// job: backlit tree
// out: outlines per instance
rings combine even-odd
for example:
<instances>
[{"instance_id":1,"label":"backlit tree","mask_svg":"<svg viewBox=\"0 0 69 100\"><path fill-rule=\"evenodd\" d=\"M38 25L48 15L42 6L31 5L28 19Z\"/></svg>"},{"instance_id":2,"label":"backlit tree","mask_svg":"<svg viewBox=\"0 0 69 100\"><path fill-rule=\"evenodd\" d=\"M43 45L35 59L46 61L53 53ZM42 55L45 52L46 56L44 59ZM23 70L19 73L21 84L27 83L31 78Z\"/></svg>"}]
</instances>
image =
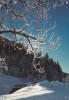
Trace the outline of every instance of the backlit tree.
<instances>
[{"instance_id":1,"label":"backlit tree","mask_svg":"<svg viewBox=\"0 0 69 100\"><path fill-rule=\"evenodd\" d=\"M0 35L5 34L6 38L10 38L9 42L10 41L15 41L15 43L19 43L18 42L24 45L27 49L27 53L33 52L34 54L33 64L36 70L37 70L42 73L44 72L43 68L40 67L38 70L37 65L40 65L40 62L36 64L35 62L35 58L37 58L37 53L42 51L46 51L51 48L55 48L59 46L60 44L61 38L59 37L57 37L55 43L53 40L54 35L52 32L50 35L49 31L53 30L56 26L56 24L54 21L54 25L49 25L51 26L47 28L47 24L49 19L50 19L50 17L49 13L52 8L53 10L64 5L65 3L68 4L68 0L0 0ZM48 44L48 45L45 44L49 43ZM41 55L40 58L42 57ZM8 35L9 34L11 35Z\"/></svg>"}]
</instances>

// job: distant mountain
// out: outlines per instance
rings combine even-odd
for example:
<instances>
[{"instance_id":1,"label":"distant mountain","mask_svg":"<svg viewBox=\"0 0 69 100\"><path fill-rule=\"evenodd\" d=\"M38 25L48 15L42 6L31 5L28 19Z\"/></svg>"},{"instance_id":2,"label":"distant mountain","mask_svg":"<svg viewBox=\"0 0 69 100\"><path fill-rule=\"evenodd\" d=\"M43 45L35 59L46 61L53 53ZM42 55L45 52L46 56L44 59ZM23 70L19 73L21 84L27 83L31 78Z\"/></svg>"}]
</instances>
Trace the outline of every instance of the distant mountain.
<instances>
[{"instance_id":1,"label":"distant mountain","mask_svg":"<svg viewBox=\"0 0 69 100\"><path fill-rule=\"evenodd\" d=\"M36 81L39 80L45 80L43 79L50 81L57 81L55 80L62 81L64 77L65 78L68 74L63 72L58 61L57 62L53 61L53 60L51 57L50 59L47 53L43 58L36 59L36 62L39 62L40 60L40 66L36 66L39 67L44 67L44 73L39 73L39 72L34 69L36 68L34 68L32 63L33 63L34 54L33 53L29 54L31 53L27 53L27 51L25 47L21 44L19 43L15 43L15 42L1 36L0 37L0 55L1 59L4 58L5 60L5 65L6 65L8 70L7 70L6 74L12 75L12 76L27 77L31 78L34 82L35 79ZM42 53L38 53L38 56L42 55L40 54ZM1 61L0 65L2 63Z\"/></svg>"}]
</instances>

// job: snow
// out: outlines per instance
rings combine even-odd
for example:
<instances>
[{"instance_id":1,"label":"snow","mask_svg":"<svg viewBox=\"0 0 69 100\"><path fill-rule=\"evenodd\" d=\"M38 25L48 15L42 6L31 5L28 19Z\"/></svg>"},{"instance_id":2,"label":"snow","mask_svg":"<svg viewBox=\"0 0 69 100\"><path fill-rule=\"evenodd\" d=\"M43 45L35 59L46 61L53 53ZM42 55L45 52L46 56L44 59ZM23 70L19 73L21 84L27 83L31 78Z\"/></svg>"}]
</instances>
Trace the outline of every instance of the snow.
<instances>
[{"instance_id":1,"label":"snow","mask_svg":"<svg viewBox=\"0 0 69 100\"><path fill-rule=\"evenodd\" d=\"M7 75L0 74L0 95L8 94L16 84L21 84L26 83L30 81L29 79L20 78L11 76L7 76Z\"/></svg>"},{"instance_id":2,"label":"snow","mask_svg":"<svg viewBox=\"0 0 69 100\"><path fill-rule=\"evenodd\" d=\"M40 82L36 84L37 85L32 84L29 86L23 88L11 94L3 95L0 96L0 100L69 100L69 84L64 84L60 82L56 81L56 82L51 81L53 82L44 81L42 82ZM12 79L15 80L13 83L15 84L17 80L19 82L24 82L22 80L14 77L9 80L7 80L9 83L7 84L11 84L9 86L11 85ZM6 77L5 80L4 80L5 79L0 78L0 84L2 83L5 84L3 83L3 79L5 83L8 83L6 82ZM7 85L4 86L9 87ZM10 76L5 76L8 77Z\"/></svg>"}]
</instances>

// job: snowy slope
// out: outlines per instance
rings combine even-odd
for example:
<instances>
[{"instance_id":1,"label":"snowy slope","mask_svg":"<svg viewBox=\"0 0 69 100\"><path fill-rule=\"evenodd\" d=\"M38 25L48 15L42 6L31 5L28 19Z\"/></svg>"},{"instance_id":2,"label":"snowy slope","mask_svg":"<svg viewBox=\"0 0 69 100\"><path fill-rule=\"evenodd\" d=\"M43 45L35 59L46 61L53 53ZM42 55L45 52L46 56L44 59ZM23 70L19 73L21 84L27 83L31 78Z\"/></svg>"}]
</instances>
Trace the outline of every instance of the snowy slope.
<instances>
[{"instance_id":1,"label":"snowy slope","mask_svg":"<svg viewBox=\"0 0 69 100\"><path fill-rule=\"evenodd\" d=\"M8 94L10 92L14 86L14 85L19 84L21 84L26 83L30 81L29 79L17 78L12 76L8 76L6 75L0 74L0 95Z\"/></svg>"},{"instance_id":2,"label":"snowy slope","mask_svg":"<svg viewBox=\"0 0 69 100\"><path fill-rule=\"evenodd\" d=\"M0 96L0 100L69 100L69 86L67 83L66 85L59 82L52 82L44 81L40 83L35 84L37 85L32 85L21 89L13 93L14 94L2 95Z\"/></svg>"}]
</instances>

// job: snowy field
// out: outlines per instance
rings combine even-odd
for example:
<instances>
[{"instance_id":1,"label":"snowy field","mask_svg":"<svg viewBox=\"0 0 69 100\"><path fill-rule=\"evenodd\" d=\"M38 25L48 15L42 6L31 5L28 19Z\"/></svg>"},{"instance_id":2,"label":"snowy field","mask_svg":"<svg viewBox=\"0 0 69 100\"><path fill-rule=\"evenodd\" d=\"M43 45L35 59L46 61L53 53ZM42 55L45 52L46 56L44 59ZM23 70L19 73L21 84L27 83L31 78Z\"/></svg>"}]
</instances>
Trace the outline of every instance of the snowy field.
<instances>
[{"instance_id":1,"label":"snowy field","mask_svg":"<svg viewBox=\"0 0 69 100\"><path fill-rule=\"evenodd\" d=\"M69 100L69 84L64 84L57 81L55 82L51 82L45 81L38 83L35 85L30 85L15 92L11 94L6 94L9 93L12 88L13 88L15 84L26 83L27 81L27 83L31 81L27 79L24 79L18 78L2 75L0 75L0 100Z\"/></svg>"}]
</instances>

